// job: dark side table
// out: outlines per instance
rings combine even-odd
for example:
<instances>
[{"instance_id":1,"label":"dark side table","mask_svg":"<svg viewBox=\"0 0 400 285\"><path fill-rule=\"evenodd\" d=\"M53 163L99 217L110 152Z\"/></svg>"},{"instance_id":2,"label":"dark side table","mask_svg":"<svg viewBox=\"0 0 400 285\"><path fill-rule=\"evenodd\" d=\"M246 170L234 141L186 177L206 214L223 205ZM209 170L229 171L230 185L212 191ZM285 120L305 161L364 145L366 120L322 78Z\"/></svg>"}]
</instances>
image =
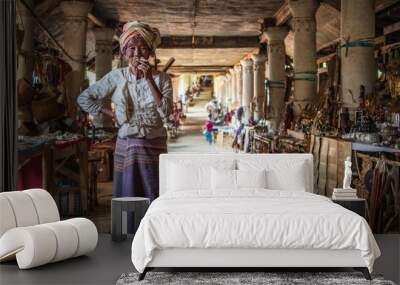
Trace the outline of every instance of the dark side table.
<instances>
[{"instance_id":1,"label":"dark side table","mask_svg":"<svg viewBox=\"0 0 400 285\"><path fill-rule=\"evenodd\" d=\"M127 220L123 221L123 212L133 212L134 218L134 234L139 226L141 220L144 216L150 204L150 199L141 197L121 197L119 198L112 198L111 203L111 235L113 241L122 241L126 239L127 229L126 221ZM122 223L125 222L125 224Z\"/></svg>"},{"instance_id":2,"label":"dark side table","mask_svg":"<svg viewBox=\"0 0 400 285\"><path fill-rule=\"evenodd\" d=\"M366 219L366 200L361 198L357 198L355 199L332 199L333 202L338 204L345 208L354 212Z\"/></svg>"}]
</instances>

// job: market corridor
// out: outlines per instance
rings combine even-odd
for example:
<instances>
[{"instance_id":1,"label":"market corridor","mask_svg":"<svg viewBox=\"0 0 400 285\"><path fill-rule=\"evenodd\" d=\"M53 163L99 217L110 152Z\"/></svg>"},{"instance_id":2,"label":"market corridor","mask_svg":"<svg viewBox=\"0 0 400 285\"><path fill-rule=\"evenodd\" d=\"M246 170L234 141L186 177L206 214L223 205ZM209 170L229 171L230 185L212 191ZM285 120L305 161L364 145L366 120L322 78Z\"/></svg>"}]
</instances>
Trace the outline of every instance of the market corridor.
<instances>
[{"instance_id":1,"label":"market corridor","mask_svg":"<svg viewBox=\"0 0 400 285\"><path fill-rule=\"evenodd\" d=\"M206 153L229 152L233 152L232 148L224 147L214 144L210 146L206 141L202 132L202 126L204 125L207 118L207 113L204 107L208 100L200 99L194 99L194 106L189 108L185 119L182 119L182 125L179 132L177 139L170 140L168 143L168 152L202 152Z\"/></svg>"}]
</instances>

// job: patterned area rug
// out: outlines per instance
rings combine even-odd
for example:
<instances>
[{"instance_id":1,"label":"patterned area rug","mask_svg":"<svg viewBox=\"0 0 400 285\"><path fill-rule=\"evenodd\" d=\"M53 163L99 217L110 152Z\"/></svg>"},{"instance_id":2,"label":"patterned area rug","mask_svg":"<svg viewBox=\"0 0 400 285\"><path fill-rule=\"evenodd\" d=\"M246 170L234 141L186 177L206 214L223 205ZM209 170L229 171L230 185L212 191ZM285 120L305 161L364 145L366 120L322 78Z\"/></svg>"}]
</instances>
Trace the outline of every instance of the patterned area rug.
<instances>
[{"instance_id":1,"label":"patterned area rug","mask_svg":"<svg viewBox=\"0 0 400 285\"><path fill-rule=\"evenodd\" d=\"M391 281L385 280L380 276L372 275L373 281L366 280L361 273L357 272L281 272L277 273L273 272L148 272L144 280L138 281L139 273L133 273L123 274L115 285L137 285L155 284L162 285L164 284L175 285L197 284L228 285L265 284L270 285L296 285L300 284L337 285L359 285L357 284L396 285Z\"/></svg>"}]
</instances>

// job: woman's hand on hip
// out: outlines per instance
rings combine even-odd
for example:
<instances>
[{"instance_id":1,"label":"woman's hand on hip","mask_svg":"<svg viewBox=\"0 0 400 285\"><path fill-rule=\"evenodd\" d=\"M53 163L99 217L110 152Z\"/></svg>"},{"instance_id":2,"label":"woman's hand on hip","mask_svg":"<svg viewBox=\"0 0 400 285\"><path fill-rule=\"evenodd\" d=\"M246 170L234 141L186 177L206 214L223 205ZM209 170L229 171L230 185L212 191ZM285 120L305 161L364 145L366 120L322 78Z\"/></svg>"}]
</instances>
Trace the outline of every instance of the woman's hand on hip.
<instances>
[{"instance_id":1,"label":"woman's hand on hip","mask_svg":"<svg viewBox=\"0 0 400 285\"><path fill-rule=\"evenodd\" d=\"M102 108L101 110L101 114L102 113L110 117L114 120L115 120L115 113L111 110L104 108Z\"/></svg>"}]
</instances>

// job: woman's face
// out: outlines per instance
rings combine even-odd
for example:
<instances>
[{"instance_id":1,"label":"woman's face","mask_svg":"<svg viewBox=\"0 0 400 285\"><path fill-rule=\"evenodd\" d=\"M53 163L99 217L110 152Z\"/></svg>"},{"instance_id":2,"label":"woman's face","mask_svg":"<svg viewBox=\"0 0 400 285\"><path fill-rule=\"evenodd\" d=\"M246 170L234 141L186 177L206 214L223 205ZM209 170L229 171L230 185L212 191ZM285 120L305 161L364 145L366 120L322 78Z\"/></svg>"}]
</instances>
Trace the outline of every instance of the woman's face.
<instances>
[{"instance_id":1,"label":"woman's face","mask_svg":"<svg viewBox=\"0 0 400 285\"><path fill-rule=\"evenodd\" d=\"M128 59L130 63L132 66L136 67L140 64L140 60L146 59L145 60L147 61L151 54L151 51L144 39L140 37L132 39L129 43L128 43L125 51L125 55Z\"/></svg>"}]
</instances>

